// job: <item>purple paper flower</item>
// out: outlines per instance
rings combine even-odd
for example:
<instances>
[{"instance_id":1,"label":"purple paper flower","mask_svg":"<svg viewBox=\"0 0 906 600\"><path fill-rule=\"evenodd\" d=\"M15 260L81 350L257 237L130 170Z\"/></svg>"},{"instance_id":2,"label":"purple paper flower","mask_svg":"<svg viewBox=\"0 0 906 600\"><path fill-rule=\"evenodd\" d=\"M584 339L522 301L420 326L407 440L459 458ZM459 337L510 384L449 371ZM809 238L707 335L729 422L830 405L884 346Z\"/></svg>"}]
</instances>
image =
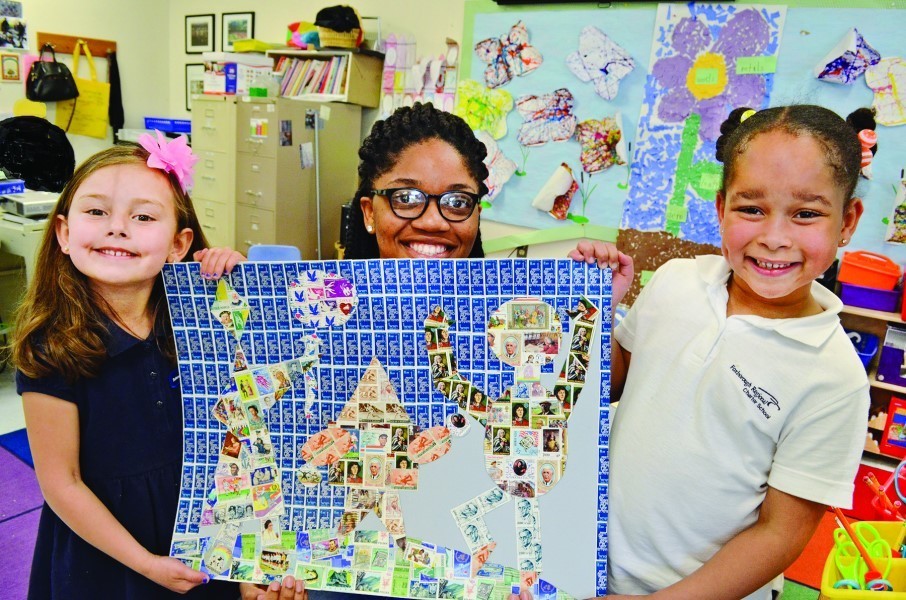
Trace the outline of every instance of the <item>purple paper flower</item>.
<instances>
[{"instance_id":1,"label":"purple paper flower","mask_svg":"<svg viewBox=\"0 0 906 600\"><path fill-rule=\"evenodd\" d=\"M704 22L688 17L681 19L672 32L671 39L674 55L658 59L652 67L652 74L659 85L665 90L657 107L657 115L663 121L672 123L684 121L692 112L702 115L700 134L702 138L713 141L718 138L720 124L732 108L743 106L759 107L766 93L766 83L763 74L736 74L737 58L759 56L769 44L770 26L755 9L746 9L735 14L722 29L717 40L712 39L712 32Z\"/></svg>"}]
</instances>

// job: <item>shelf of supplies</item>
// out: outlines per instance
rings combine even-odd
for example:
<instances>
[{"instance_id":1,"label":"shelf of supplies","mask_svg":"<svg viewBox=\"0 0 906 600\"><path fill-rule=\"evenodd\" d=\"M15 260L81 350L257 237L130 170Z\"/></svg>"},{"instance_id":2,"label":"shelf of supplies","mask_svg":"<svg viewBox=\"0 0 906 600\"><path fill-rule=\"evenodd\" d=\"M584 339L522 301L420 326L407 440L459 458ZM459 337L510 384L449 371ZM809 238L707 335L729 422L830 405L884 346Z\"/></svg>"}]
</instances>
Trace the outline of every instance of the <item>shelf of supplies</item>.
<instances>
[{"instance_id":1,"label":"shelf of supplies","mask_svg":"<svg viewBox=\"0 0 906 600\"><path fill-rule=\"evenodd\" d=\"M881 381L877 379L877 368L874 367L870 370L869 375L870 386L906 395L906 387Z\"/></svg>"},{"instance_id":2,"label":"shelf of supplies","mask_svg":"<svg viewBox=\"0 0 906 600\"><path fill-rule=\"evenodd\" d=\"M872 450L865 449L862 456L861 463L869 467L886 471L887 473L891 473L902 458L880 452L876 452Z\"/></svg>"},{"instance_id":3,"label":"shelf of supplies","mask_svg":"<svg viewBox=\"0 0 906 600\"><path fill-rule=\"evenodd\" d=\"M344 102L370 107L378 107L383 65L383 55L372 51L365 51L336 49L316 51L291 49L267 50L267 55L275 59L275 74L281 81L281 95L286 98L320 102ZM329 93L311 93L318 89Z\"/></svg>"},{"instance_id":4,"label":"shelf of supplies","mask_svg":"<svg viewBox=\"0 0 906 600\"><path fill-rule=\"evenodd\" d=\"M900 323L906 323L901 317L900 313L881 311L870 309L846 305L845 304L841 312L845 314L849 314L864 317L891 322Z\"/></svg>"},{"instance_id":5,"label":"shelf of supplies","mask_svg":"<svg viewBox=\"0 0 906 600\"><path fill-rule=\"evenodd\" d=\"M289 100L315 102L346 102L346 96L339 94L304 94L306 95L288 96L282 96Z\"/></svg>"}]
</instances>

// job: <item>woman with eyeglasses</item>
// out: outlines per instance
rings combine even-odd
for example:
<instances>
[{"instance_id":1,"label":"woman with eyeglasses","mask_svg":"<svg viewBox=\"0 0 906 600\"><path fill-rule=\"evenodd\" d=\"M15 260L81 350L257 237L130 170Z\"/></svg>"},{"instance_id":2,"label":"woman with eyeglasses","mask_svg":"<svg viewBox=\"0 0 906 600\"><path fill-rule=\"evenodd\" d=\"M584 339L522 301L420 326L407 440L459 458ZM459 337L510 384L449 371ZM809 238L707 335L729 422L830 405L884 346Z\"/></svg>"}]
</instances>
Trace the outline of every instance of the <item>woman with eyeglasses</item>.
<instances>
[{"instance_id":1,"label":"woman with eyeglasses","mask_svg":"<svg viewBox=\"0 0 906 600\"><path fill-rule=\"evenodd\" d=\"M486 149L461 118L434 108L431 104L416 104L411 107L402 107L386 119L376 122L359 150L359 188L352 206L351 226L344 259L389 258L484 258L479 229L480 200L488 193L484 180L489 176L484 161Z\"/></svg>"}]
</instances>

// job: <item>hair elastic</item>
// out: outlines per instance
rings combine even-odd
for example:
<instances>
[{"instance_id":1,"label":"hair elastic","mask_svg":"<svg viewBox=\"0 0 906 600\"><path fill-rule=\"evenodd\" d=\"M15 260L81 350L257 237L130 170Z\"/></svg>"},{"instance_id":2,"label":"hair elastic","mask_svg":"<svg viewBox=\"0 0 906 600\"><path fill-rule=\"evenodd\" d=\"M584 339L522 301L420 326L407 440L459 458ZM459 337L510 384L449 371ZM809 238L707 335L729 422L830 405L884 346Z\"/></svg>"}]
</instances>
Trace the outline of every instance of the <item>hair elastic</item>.
<instances>
[{"instance_id":1,"label":"hair elastic","mask_svg":"<svg viewBox=\"0 0 906 600\"><path fill-rule=\"evenodd\" d=\"M870 129L863 129L858 132L858 138L862 148L861 167L863 169L871 164L873 158L873 154L870 149L877 144L877 135L875 131Z\"/></svg>"},{"instance_id":2,"label":"hair elastic","mask_svg":"<svg viewBox=\"0 0 906 600\"><path fill-rule=\"evenodd\" d=\"M758 112L753 109L751 109L744 111L740 116L740 123L744 122L747 119L752 116Z\"/></svg>"}]
</instances>

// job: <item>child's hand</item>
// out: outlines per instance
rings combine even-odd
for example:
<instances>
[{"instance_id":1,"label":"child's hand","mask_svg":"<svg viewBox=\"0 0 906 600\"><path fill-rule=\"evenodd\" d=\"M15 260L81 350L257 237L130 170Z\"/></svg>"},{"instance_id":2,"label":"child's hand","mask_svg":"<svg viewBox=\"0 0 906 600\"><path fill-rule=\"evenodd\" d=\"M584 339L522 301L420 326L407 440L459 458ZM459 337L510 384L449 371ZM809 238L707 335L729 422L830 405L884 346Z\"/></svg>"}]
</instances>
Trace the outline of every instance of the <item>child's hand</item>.
<instances>
[{"instance_id":1,"label":"child's hand","mask_svg":"<svg viewBox=\"0 0 906 600\"><path fill-rule=\"evenodd\" d=\"M593 242L583 239L568 255L573 260L590 264L597 262L598 266L602 268L608 266L613 269L612 292L612 302L614 306L620 303L631 286L634 274L633 261L631 257L617 250L615 244L598 241Z\"/></svg>"},{"instance_id":2,"label":"child's hand","mask_svg":"<svg viewBox=\"0 0 906 600\"><path fill-rule=\"evenodd\" d=\"M287 576L283 581L282 585L277 582L273 582L266 588L248 583L241 583L239 587L241 594L241 600L307 600L308 595L303 580L296 580L291 576Z\"/></svg>"},{"instance_id":3,"label":"child's hand","mask_svg":"<svg viewBox=\"0 0 906 600\"><path fill-rule=\"evenodd\" d=\"M217 248L206 248L198 251L193 255L193 259L201 263L201 273L203 278L216 280L227 274L240 262L245 261L245 257L237 251L227 247L219 247Z\"/></svg>"},{"instance_id":4,"label":"child's hand","mask_svg":"<svg viewBox=\"0 0 906 600\"><path fill-rule=\"evenodd\" d=\"M153 556L144 573L151 580L172 591L179 593L185 593L198 585L209 581L209 577L201 572L192 569L177 559L164 556Z\"/></svg>"}]
</instances>

